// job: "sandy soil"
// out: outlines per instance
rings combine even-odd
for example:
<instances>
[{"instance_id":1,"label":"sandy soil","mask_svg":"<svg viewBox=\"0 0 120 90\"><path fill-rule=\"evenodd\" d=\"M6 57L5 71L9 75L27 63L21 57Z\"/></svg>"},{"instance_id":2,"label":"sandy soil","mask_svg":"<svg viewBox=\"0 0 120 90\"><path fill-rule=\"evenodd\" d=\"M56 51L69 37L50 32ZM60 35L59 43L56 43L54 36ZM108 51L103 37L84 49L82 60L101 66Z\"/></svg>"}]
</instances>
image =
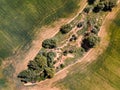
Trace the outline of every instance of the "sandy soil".
<instances>
[{"instance_id":1,"label":"sandy soil","mask_svg":"<svg viewBox=\"0 0 120 90\"><path fill-rule=\"evenodd\" d=\"M115 17L117 13L120 8L118 7L116 7L113 11L108 14L105 19L102 26L101 27L101 31L100 29L99 36L101 37L101 41L99 46L95 48L92 49L86 53L84 57L77 62L71 65L70 65L62 70L60 72L56 73L55 77L51 79L43 81L39 83L37 83L37 85L32 87L31 89L31 87L27 87L23 89L23 87L21 90L59 90L59 88L53 86L53 83L59 80L64 78L64 76L65 78L68 72L69 72L68 69L72 68L70 67L76 64L77 63L81 63L82 66L83 64L83 70L84 68L84 67L93 62L97 57L99 55L105 50L108 45L109 41L108 43L109 40L106 30L107 27L109 27L109 23L108 22L115 18Z\"/></svg>"}]
</instances>

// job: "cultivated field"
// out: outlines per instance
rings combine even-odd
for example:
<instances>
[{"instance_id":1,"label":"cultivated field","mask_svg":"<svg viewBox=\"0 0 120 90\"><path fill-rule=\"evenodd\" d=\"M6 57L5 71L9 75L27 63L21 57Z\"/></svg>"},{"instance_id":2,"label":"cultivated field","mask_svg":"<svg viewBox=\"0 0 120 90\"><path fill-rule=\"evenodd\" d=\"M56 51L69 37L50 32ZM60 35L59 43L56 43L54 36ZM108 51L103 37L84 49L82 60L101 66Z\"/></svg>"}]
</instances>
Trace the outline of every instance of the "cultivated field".
<instances>
[{"instance_id":1,"label":"cultivated field","mask_svg":"<svg viewBox=\"0 0 120 90\"><path fill-rule=\"evenodd\" d=\"M63 0L55 0L57 1L51 0L14 0L11 1L7 0L0 0L0 37L0 59L3 59L13 54L14 54L20 50L21 48L24 49L29 48L25 45L27 45L33 40L35 33L36 31L37 33L37 29L34 28L39 28L43 25L48 24L53 21L57 20L59 18L65 17L72 12L73 12L76 7L77 7L77 2L80 0L71 0L67 1Z\"/></svg>"},{"instance_id":2,"label":"cultivated field","mask_svg":"<svg viewBox=\"0 0 120 90\"><path fill-rule=\"evenodd\" d=\"M61 38L62 36L58 33L56 36L55 35L59 30L62 23L59 24L59 20L57 23L50 25L52 21L56 21L60 18L69 18L68 16L73 14L74 11L74 15L76 14L75 9L76 11L81 0L11 0L13 1L5 0L0 0L0 35L1 33L0 40L0 61L7 58L7 57L12 56L8 60L4 61L0 68L0 90L65 90L103 90L120 90L120 67L119 69L120 63L120 46L119 48L120 42L120 12L119 5L115 7L112 12L108 13L109 12L96 14L93 13L90 15L86 13L87 19L90 18L94 24L94 19L99 22L96 23L102 27L98 34L101 40L100 44L90 50L86 52L82 59L79 59L76 63L70 64L67 62L69 66L65 68L54 75L56 76L51 79L47 79L43 81L31 84L32 83L27 83L23 85L17 77L18 73L23 70L27 68L27 64L29 60L33 60L41 48L41 44L44 39L54 37L55 36L59 44L60 45L61 40L66 38ZM85 9L82 7L88 4L81 5L79 9ZM74 20L77 15L69 20L68 21ZM25 52L21 54L21 51L27 51ZM28 76L32 76L33 72L32 74L28 74ZM65 23L66 19L62 19ZM75 53L80 54L79 51ZM83 4L87 1L83 0L84 1ZM81 31L79 34L83 34ZM41 72L47 72L46 70ZM81 10L78 14L80 15ZM37 75L40 76L41 74Z\"/></svg>"},{"instance_id":3,"label":"cultivated field","mask_svg":"<svg viewBox=\"0 0 120 90\"><path fill-rule=\"evenodd\" d=\"M119 9L119 13L118 13L116 18L113 20L109 20L107 24L111 24L109 26L109 27L106 25L107 30L108 34L109 37L108 37L110 41L108 46L104 53L97 58L91 65L88 65L86 63L86 66L79 63L75 65L71 70L70 68L70 73L68 73L67 77L60 81L59 84L62 89L73 90L120 90L120 57L120 46L119 48L120 42L120 11ZM112 19L112 17L110 18ZM89 62L87 63L89 64Z\"/></svg>"},{"instance_id":4,"label":"cultivated field","mask_svg":"<svg viewBox=\"0 0 120 90\"><path fill-rule=\"evenodd\" d=\"M72 14L74 11L75 13L75 9L78 8L78 2L81 0L11 0L13 1L5 0L0 0L0 40L0 61L7 58L8 57L13 55L17 56L19 54L16 54L22 50L27 51L28 51L30 47L31 44L30 43L36 38L37 34L40 34L41 27L45 25L47 25L54 21L58 20L60 18L65 18ZM5 67L3 63L2 67L0 69L0 90L1 90L6 87L7 89L15 86L13 86L11 85L7 83L9 80L9 78L13 78L13 75L15 71L13 65L8 65L6 60L5 65L8 67ZM20 60L22 60L26 59L26 57L20 57ZM9 62L13 64L13 62L11 58L11 60L12 62ZM13 81L10 81L11 84L12 84ZM45 32L46 33L47 29ZM36 46L39 47L41 46ZM16 59L15 57L14 59ZM49 28L48 29L49 31Z\"/></svg>"}]
</instances>

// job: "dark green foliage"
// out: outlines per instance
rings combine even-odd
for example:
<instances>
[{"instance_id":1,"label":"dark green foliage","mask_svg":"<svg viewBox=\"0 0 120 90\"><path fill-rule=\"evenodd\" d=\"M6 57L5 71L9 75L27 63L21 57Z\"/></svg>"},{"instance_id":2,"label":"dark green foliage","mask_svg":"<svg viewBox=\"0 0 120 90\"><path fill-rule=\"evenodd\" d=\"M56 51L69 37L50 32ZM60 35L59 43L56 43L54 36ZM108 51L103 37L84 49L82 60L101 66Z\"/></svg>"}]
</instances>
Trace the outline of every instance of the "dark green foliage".
<instances>
[{"instance_id":1,"label":"dark green foliage","mask_svg":"<svg viewBox=\"0 0 120 90\"><path fill-rule=\"evenodd\" d=\"M33 69L34 70L39 69L38 64L37 66L37 62L34 61L36 60L33 60L29 62L28 65L29 69Z\"/></svg>"},{"instance_id":2,"label":"dark green foliage","mask_svg":"<svg viewBox=\"0 0 120 90\"><path fill-rule=\"evenodd\" d=\"M90 31L93 32L91 33L98 34L99 30L98 30L94 28Z\"/></svg>"},{"instance_id":3,"label":"dark green foliage","mask_svg":"<svg viewBox=\"0 0 120 90\"><path fill-rule=\"evenodd\" d=\"M74 50L70 49L69 52L69 53L73 54L71 53L74 53Z\"/></svg>"},{"instance_id":4,"label":"dark green foliage","mask_svg":"<svg viewBox=\"0 0 120 90\"><path fill-rule=\"evenodd\" d=\"M96 0L87 0L88 4L90 4L91 5L92 3L93 5Z\"/></svg>"},{"instance_id":5,"label":"dark green foliage","mask_svg":"<svg viewBox=\"0 0 120 90\"><path fill-rule=\"evenodd\" d=\"M45 68L45 73L47 77L48 78L52 78L53 77L55 72L54 73L54 69L50 68Z\"/></svg>"},{"instance_id":6,"label":"dark green foliage","mask_svg":"<svg viewBox=\"0 0 120 90\"><path fill-rule=\"evenodd\" d=\"M72 27L71 28L70 24L65 24L67 25L63 25L60 29L60 32L63 34L65 34L71 31Z\"/></svg>"},{"instance_id":7,"label":"dark green foliage","mask_svg":"<svg viewBox=\"0 0 120 90\"><path fill-rule=\"evenodd\" d=\"M93 33L97 35L99 31L99 29L96 25L91 31Z\"/></svg>"},{"instance_id":8,"label":"dark green foliage","mask_svg":"<svg viewBox=\"0 0 120 90\"><path fill-rule=\"evenodd\" d=\"M94 7L93 11L97 13L98 12L104 9L105 5L104 2L99 2L99 4L98 4Z\"/></svg>"},{"instance_id":9,"label":"dark green foliage","mask_svg":"<svg viewBox=\"0 0 120 90\"><path fill-rule=\"evenodd\" d=\"M31 69L36 70L40 70L47 66L47 59L43 56L37 55L37 57L34 57L36 58L28 63L28 68Z\"/></svg>"},{"instance_id":10,"label":"dark green foliage","mask_svg":"<svg viewBox=\"0 0 120 90\"><path fill-rule=\"evenodd\" d=\"M78 28L81 28L83 26L83 22L79 22L77 25Z\"/></svg>"},{"instance_id":11,"label":"dark green foliage","mask_svg":"<svg viewBox=\"0 0 120 90\"><path fill-rule=\"evenodd\" d=\"M52 39L47 39L42 42L42 47L50 49L56 48L57 46L56 41Z\"/></svg>"},{"instance_id":12,"label":"dark green foliage","mask_svg":"<svg viewBox=\"0 0 120 90\"><path fill-rule=\"evenodd\" d=\"M47 78L52 78L54 75L54 71L53 67L50 66L50 64L53 65L53 61L49 61L47 61L51 59L45 58L45 57L38 54L33 61L30 61L28 65L28 69L23 71L19 73L18 78L21 78L21 81L27 83L28 82L32 82L32 83L43 80ZM48 53L50 54L47 54L49 58L54 56L55 55L51 52ZM47 63L49 62L49 64Z\"/></svg>"},{"instance_id":13,"label":"dark green foliage","mask_svg":"<svg viewBox=\"0 0 120 90\"><path fill-rule=\"evenodd\" d=\"M112 11L112 8L116 5L115 1L102 1L100 2L94 7L93 11L97 13L97 12L102 11Z\"/></svg>"},{"instance_id":14,"label":"dark green foliage","mask_svg":"<svg viewBox=\"0 0 120 90\"><path fill-rule=\"evenodd\" d=\"M86 7L86 9L85 7L83 11L88 14L90 11L90 7Z\"/></svg>"},{"instance_id":15,"label":"dark green foliage","mask_svg":"<svg viewBox=\"0 0 120 90\"><path fill-rule=\"evenodd\" d=\"M47 57L52 58L54 58L56 55L56 53L52 52L48 52L47 55Z\"/></svg>"},{"instance_id":16,"label":"dark green foliage","mask_svg":"<svg viewBox=\"0 0 120 90\"><path fill-rule=\"evenodd\" d=\"M32 82L33 83L37 81L36 78L37 75L36 75L35 71L31 70L27 69L29 70L25 70L21 72L18 76L20 78L22 78L21 81L27 83L28 82Z\"/></svg>"},{"instance_id":17,"label":"dark green foliage","mask_svg":"<svg viewBox=\"0 0 120 90\"><path fill-rule=\"evenodd\" d=\"M53 64L54 58L56 55L56 53L52 52L48 52L47 55L47 63L49 67L53 67Z\"/></svg>"},{"instance_id":18,"label":"dark green foliage","mask_svg":"<svg viewBox=\"0 0 120 90\"><path fill-rule=\"evenodd\" d=\"M47 51L42 51L44 52L40 51L42 52L38 53L46 57L47 57Z\"/></svg>"},{"instance_id":19,"label":"dark green foliage","mask_svg":"<svg viewBox=\"0 0 120 90\"><path fill-rule=\"evenodd\" d=\"M76 35L72 35L72 36L69 41L76 41L77 40L77 36Z\"/></svg>"},{"instance_id":20,"label":"dark green foliage","mask_svg":"<svg viewBox=\"0 0 120 90\"><path fill-rule=\"evenodd\" d=\"M64 64L60 64L60 67L63 68L66 66Z\"/></svg>"},{"instance_id":21,"label":"dark green foliage","mask_svg":"<svg viewBox=\"0 0 120 90\"><path fill-rule=\"evenodd\" d=\"M63 53L64 56L67 56L68 52L68 50L65 50Z\"/></svg>"},{"instance_id":22,"label":"dark green foliage","mask_svg":"<svg viewBox=\"0 0 120 90\"><path fill-rule=\"evenodd\" d=\"M97 46L96 45L100 40L98 36L94 34L90 34L87 36L85 36L82 42L82 46L86 51L89 50L89 49L95 47L93 46Z\"/></svg>"},{"instance_id":23,"label":"dark green foliage","mask_svg":"<svg viewBox=\"0 0 120 90\"><path fill-rule=\"evenodd\" d=\"M115 5L114 1L108 1L110 2L105 2L105 7L104 5L103 11L112 11L112 9Z\"/></svg>"}]
</instances>

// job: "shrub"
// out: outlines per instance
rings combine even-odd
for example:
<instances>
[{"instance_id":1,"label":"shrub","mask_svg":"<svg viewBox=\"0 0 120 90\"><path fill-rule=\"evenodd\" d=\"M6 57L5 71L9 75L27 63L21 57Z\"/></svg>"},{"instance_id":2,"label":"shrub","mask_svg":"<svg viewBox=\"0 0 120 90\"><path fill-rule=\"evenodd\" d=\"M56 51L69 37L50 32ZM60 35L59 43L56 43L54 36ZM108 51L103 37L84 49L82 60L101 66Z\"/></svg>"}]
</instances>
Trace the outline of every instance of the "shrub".
<instances>
[{"instance_id":1,"label":"shrub","mask_svg":"<svg viewBox=\"0 0 120 90\"><path fill-rule=\"evenodd\" d=\"M50 49L56 48L57 46L56 41L52 39L47 39L43 41L42 46L42 47Z\"/></svg>"},{"instance_id":2,"label":"shrub","mask_svg":"<svg viewBox=\"0 0 120 90\"><path fill-rule=\"evenodd\" d=\"M44 56L38 55L37 55L34 60L35 60L35 61L40 68L43 68L47 66L47 60Z\"/></svg>"},{"instance_id":3,"label":"shrub","mask_svg":"<svg viewBox=\"0 0 120 90\"><path fill-rule=\"evenodd\" d=\"M93 33L97 35L99 31L99 29L95 28L94 28L90 31Z\"/></svg>"},{"instance_id":4,"label":"shrub","mask_svg":"<svg viewBox=\"0 0 120 90\"><path fill-rule=\"evenodd\" d=\"M73 41L77 40L77 36L76 35L72 35L72 36L69 40L70 42Z\"/></svg>"},{"instance_id":5,"label":"shrub","mask_svg":"<svg viewBox=\"0 0 120 90\"><path fill-rule=\"evenodd\" d=\"M69 52L70 53L74 53L74 50L70 49Z\"/></svg>"},{"instance_id":6,"label":"shrub","mask_svg":"<svg viewBox=\"0 0 120 90\"><path fill-rule=\"evenodd\" d=\"M47 57L53 58L56 57L56 53L54 52L48 52L47 55Z\"/></svg>"},{"instance_id":7,"label":"shrub","mask_svg":"<svg viewBox=\"0 0 120 90\"><path fill-rule=\"evenodd\" d=\"M54 76L54 72L55 73L53 68L45 68L45 74L46 76L44 77L51 78Z\"/></svg>"},{"instance_id":8,"label":"shrub","mask_svg":"<svg viewBox=\"0 0 120 90\"><path fill-rule=\"evenodd\" d=\"M90 11L90 7L86 7L83 11L88 14Z\"/></svg>"},{"instance_id":9,"label":"shrub","mask_svg":"<svg viewBox=\"0 0 120 90\"><path fill-rule=\"evenodd\" d=\"M96 0L87 0L88 4L90 4L91 5L92 3L93 5Z\"/></svg>"},{"instance_id":10,"label":"shrub","mask_svg":"<svg viewBox=\"0 0 120 90\"><path fill-rule=\"evenodd\" d=\"M19 78L23 78L22 79L21 81L26 83L29 82L36 82L37 81L36 78L36 73L34 71L30 70L25 70L21 72L20 72L18 76Z\"/></svg>"},{"instance_id":11,"label":"shrub","mask_svg":"<svg viewBox=\"0 0 120 90\"><path fill-rule=\"evenodd\" d=\"M64 64L60 64L60 68L64 68L66 66Z\"/></svg>"},{"instance_id":12,"label":"shrub","mask_svg":"<svg viewBox=\"0 0 120 90\"><path fill-rule=\"evenodd\" d=\"M65 34L71 31L72 30L72 26L71 28L70 24L65 24L67 25L64 25L60 28L60 32L63 34Z\"/></svg>"},{"instance_id":13,"label":"shrub","mask_svg":"<svg viewBox=\"0 0 120 90\"><path fill-rule=\"evenodd\" d=\"M112 9L116 4L116 2L114 1L107 1L103 0L105 1L101 1L94 7L93 11L97 13L98 12L102 10L103 11L112 11Z\"/></svg>"},{"instance_id":14,"label":"shrub","mask_svg":"<svg viewBox=\"0 0 120 90\"><path fill-rule=\"evenodd\" d=\"M67 56L68 52L66 49L63 53L64 56Z\"/></svg>"},{"instance_id":15,"label":"shrub","mask_svg":"<svg viewBox=\"0 0 120 90\"><path fill-rule=\"evenodd\" d=\"M53 65L54 58L56 55L56 53L52 52L48 52L47 55L47 63L48 67L51 67L52 69Z\"/></svg>"},{"instance_id":16,"label":"shrub","mask_svg":"<svg viewBox=\"0 0 120 90\"><path fill-rule=\"evenodd\" d=\"M28 69L23 71L18 74L18 78L21 78L21 81L26 83L29 82L35 83L36 81L40 81L45 79L48 78L52 78L54 75L54 69L52 67L48 66L47 62L47 58L45 58L45 57L38 54L33 61L30 61L28 65ZM54 56L53 52L49 52L48 57L50 55ZM49 63L53 65L53 63L49 62Z\"/></svg>"},{"instance_id":17,"label":"shrub","mask_svg":"<svg viewBox=\"0 0 120 90\"><path fill-rule=\"evenodd\" d=\"M86 51L89 50L89 49L94 47L100 40L98 36L94 34L90 34L84 38L82 42L82 45L81 45Z\"/></svg>"}]
</instances>

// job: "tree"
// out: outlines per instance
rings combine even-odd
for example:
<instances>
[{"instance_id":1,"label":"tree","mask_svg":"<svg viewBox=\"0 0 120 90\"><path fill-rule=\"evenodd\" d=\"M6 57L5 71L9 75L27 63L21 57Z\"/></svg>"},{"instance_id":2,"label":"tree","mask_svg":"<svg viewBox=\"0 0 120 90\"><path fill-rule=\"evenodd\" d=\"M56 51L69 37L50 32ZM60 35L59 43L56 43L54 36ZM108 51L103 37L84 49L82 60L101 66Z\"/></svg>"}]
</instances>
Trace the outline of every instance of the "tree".
<instances>
[{"instance_id":1,"label":"tree","mask_svg":"<svg viewBox=\"0 0 120 90\"><path fill-rule=\"evenodd\" d=\"M103 11L112 11L112 8L117 4L113 1L111 1L107 2L107 1L104 3L105 5L103 9Z\"/></svg>"},{"instance_id":2,"label":"tree","mask_svg":"<svg viewBox=\"0 0 120 90\"><path fill-rule=\"evenodd\" d=\"M84 10L84 12L88 14L90 11L90 7L86 7Z\"/></svg>"},{"instance_id":3,"label":"tree","mask_svg":"<svg viewBox=\"0 0 120 90\"><path fill-rule=\"evenodd\" d=\"M89 35L85 37L82 41L82 45L81 46L86 50L84 51L90 50L88 49L95 47L93 46L97 46L96 45L100 40L98 36L94 34L89 34Z\"/></svg>"},{"instance_id":4,"label":"tree","mask_svg":"<svg viewBox=\"0 0 120 90\"><path fill-rule=\"evenodd\" d=\"M47 55L47 63L48 67L53 67L53 64L54 58L56 55L56 53L52 52L48 52Z\"/></svg>"},{"instance_id":5,"label":"tree","mask_svg":"<svg viewBox=\"0 0 120 90\"><path fill-rule=\"evenodd\" d=\"M97 26L93 26L95 27L90 31L93 33L97 35L99 31L99 28Z\"/></svg>"},{"instance_id":6,"label":"tree","mask_svg":"<svg viewBox=\"0 0 120 90\"><path fill-rule=\"evenodd\" d=\"M64 64L60 64L60 66L62 69L66 66Z\"/></svg>"},{"instance_id":7,"label":"tree","mask_svg":"<svg viewBox=\"0 0 120 90\"><path fill-rule=\"evenodd\" d=\"M42 47L50 49L56 48L57 46L56 41L52 39L47 39L42 42Z\"/></svg>"},{"instance_id":8,"label":"tree","mask_svg":"<svg viewBox=\"0 0 120 90\"><path fill-rule=\"evenodd\" d=\"M38 63L34 61L36 60L31 60L33 61L29 61L28 66L29 70L30 69L36 70L40 68L37 64Z\"/></svg>"},{"instance_id":9,"label":"tree","mask_svg":"<svg viewBox=\"0 0 120 90\"><path fill-rule=\"evenodd\" d=\"M87 1L89 5L94 4L94 2L97 0L87 0Z\"/></svg>"},{"instance_id":10,"label":"tree","mask_svg":"<svg viewBox=\"0 0 120 90\"><path fill-rule=\"evenodd\" d=\"M83 22L79 22L77 25L78 28L81 28L82 27L84 23Z\"/></svg>"},{"instance_id":11,"label":"tree","mask_svg":"<svg viewBox=\"0 0 120 90\"><path fill-rule=\"evenodd\" d=\"M104 2L100 2L97 6L100 10L103 10L104 6L105 8Z\"/></svg>"},{"instance_id":12,"label":"tree","mask_svg":"<svg viewBox=\"0 0 120 90\"><path fill-rule=\"evenodd\" d=\"M50 78L52 78L54 76L54 72L55 73L53 68L45 68L45 77Z\"/></svg>"},{"instance_id":13,"label":"tree","mask_svg":"<svg viewBox=\"0 0 120 90\"><path fill-rule=\"evenodd\" d=\"M38 55L35 57L35 62L37 63L38 67L43 68L47 66L47 60L44 56Z\"/></svg>"},{"instance_id":14,"label":"tree","mask_svg":"<svg viewBox=\"0 0 120 90\"><path fill-rule=\"evenodd\" d=\"M29 82L36 82L36 73L32 70L28 70L30 69L26 70L25 70L19 73L18 78L22 78L22 80L21 81L26 83Z\"/></svg>"},{"instance_id":15,"label":"tree","mask_svg":"<svg viewBox=\"0 0 120 90\"><path fill-rule=\"evenodd\" d=\"M47 78L52 78L54 75L54 69L48 66L47 63L47 58L45 58L45 57L38 54L33 61L30 61L28 65L28 69L23 71L18 74L18 78L21 78L21 81L27 83L27 82L31 82L34 83L34 82L43 80ZM54 55L51 51L48 55L50 58L51 54L53 57Z\"/></svg>"},{"instance_id":16,"label":"tree","mask_svg":"<svg viewBox=\"0 0 120 90\"><path fill-rule=\"evenodd\" d=\"M94 12L105 11L112 11L112 9L116 4L116 2L114 1L110 1L112 0L108 1L103 0L101 1L95 6L93 10Z\"/></svg>"},{"instance_id":17,"label":"tree","mask_svg":"<svg viewBox=\"0 0 120 90\"><path fill-rule=\"evenodd\" d=\"M65 24L67 25L64 25L60 28L60 32L63 34L65 34L72 30L72 28L70 24Z\"/></svg>"}]
</instances>

